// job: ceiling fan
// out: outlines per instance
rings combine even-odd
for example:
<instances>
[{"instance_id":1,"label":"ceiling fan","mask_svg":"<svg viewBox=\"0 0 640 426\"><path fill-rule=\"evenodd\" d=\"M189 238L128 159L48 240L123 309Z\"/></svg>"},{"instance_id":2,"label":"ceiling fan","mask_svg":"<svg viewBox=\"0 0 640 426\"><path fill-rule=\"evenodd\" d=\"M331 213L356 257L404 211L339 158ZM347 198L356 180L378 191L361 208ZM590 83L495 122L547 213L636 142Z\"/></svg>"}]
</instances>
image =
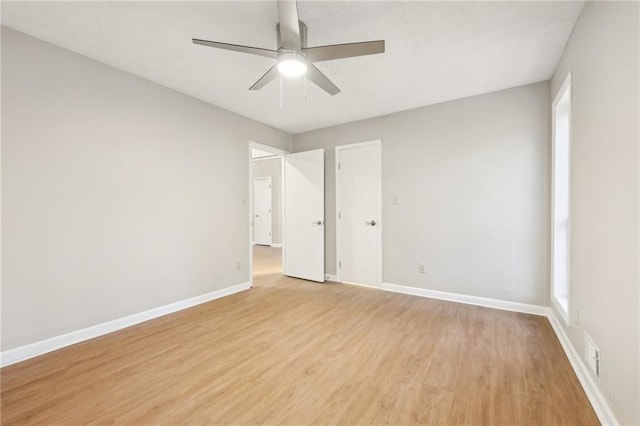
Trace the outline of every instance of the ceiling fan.
<instances>
[{"instance_id":1,"label":"ceiling fan","mask_svg":"<svg viewBox=\"0 0 640 426\"><path fill-rule=\"evenodd\" d=\"M287 77L297 77L305 75L311 81L327 93L333 96L340 92L340 89L327 78L313 63L323 61L375 54L385 53L385 40L330 45L314 47L307 47L307 27L303 22L299 21L296 0L277 0L279 23L276 28L278 50L274 50L198 39L191 39L194 44L273 58L278 61L248 90L259 90L280 75Z\"/></svg>"}]
</instances>

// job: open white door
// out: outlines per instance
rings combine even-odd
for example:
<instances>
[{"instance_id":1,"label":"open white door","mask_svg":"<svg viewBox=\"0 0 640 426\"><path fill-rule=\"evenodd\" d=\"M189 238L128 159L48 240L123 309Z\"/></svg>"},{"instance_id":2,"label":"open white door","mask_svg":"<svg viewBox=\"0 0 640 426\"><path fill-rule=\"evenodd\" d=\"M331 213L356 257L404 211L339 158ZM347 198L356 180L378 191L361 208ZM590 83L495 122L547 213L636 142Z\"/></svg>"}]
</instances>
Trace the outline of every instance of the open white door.
<instances>
[{"instance_id":1,"label":"open white door","mask_svg":"<svg viewBox=\"0 0 640 426\"><path fill-rule=\"evenodd\" d=\"M284 207L285 211L284 220L284 256L283 271L284 275L320 282L324 282L325 267L324 190L324 149L309 151L286 155L284 165Z\"/></svg>"}]
</instances>

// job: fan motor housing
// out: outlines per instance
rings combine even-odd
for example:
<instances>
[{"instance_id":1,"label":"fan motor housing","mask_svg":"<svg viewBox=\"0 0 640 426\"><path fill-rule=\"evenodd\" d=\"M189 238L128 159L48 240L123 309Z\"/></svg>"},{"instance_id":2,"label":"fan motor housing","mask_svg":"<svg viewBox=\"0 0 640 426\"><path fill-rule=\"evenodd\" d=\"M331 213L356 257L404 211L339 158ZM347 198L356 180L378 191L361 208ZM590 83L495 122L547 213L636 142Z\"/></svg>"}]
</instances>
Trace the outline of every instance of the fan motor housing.
<instances>
[{"instance_id":1,"label":"fan motor housing","mask_svg":"<svg viewBox=\"0 0 640 426\"><path fill-rule=\"evenodd\" d=\"M301 40L301 47L303 48L307 48L307 26L302 21L298 21L299 25L299 29ZM279 22L276 26L277 48L279 51L282 47L280 35L280 31L279 29L280 25Z\"/></svg>"}]
</instances>

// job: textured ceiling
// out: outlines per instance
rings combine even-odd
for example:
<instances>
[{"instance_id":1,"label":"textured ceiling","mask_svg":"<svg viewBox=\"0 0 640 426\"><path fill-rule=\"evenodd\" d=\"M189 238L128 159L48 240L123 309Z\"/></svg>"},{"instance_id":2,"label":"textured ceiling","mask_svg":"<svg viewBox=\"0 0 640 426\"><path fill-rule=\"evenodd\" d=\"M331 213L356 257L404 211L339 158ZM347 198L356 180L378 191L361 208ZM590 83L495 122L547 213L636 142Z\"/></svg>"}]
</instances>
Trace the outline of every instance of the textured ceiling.
<instances>
[{"instance_id":1,"label":"textured ceiling","mask_svg":"<svg viewBox=\"0 0 640 426\"><path fill-rule=\"evenodd\" d=\"M583 2L319 2L299 1L299 18L308 25L308 42L310 46L381 39L386 39L386 54L318 63L318 67L341 89L341 93L332 98L309 82L305 101L303 80L283 80L283 108L280 104L280 85L278 79L256 93L247 90L273 63L272 59L192 45L191 37L275 49L276 2L272 1L248 2L10 2L2 1L2 24L219 106L292 133L300 132L549 79L582 7Z\"/></svg>"}]
</instances>

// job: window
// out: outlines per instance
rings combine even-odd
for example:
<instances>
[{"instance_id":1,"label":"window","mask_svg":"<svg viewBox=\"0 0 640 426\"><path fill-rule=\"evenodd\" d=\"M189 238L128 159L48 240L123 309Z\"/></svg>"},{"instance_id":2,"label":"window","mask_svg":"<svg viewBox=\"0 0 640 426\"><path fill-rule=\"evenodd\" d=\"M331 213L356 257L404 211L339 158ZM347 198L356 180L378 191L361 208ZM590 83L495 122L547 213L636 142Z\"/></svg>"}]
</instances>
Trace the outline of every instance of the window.
<instances>
[{"instance_id":1,"label":"window","mask_svg":"<svg viewBox=\"0 0 640 426\"><path fill-rule=\"evenodd\" d=\"M570 226L570 159L571 137L571 74L569 74L555 97L552 107L552 113L553 127L552 132L553 142L552 165L552 247L551 300L565 320L569 325L570 287L570 242L569 238Z\"/></svg>"}]
</instances>

